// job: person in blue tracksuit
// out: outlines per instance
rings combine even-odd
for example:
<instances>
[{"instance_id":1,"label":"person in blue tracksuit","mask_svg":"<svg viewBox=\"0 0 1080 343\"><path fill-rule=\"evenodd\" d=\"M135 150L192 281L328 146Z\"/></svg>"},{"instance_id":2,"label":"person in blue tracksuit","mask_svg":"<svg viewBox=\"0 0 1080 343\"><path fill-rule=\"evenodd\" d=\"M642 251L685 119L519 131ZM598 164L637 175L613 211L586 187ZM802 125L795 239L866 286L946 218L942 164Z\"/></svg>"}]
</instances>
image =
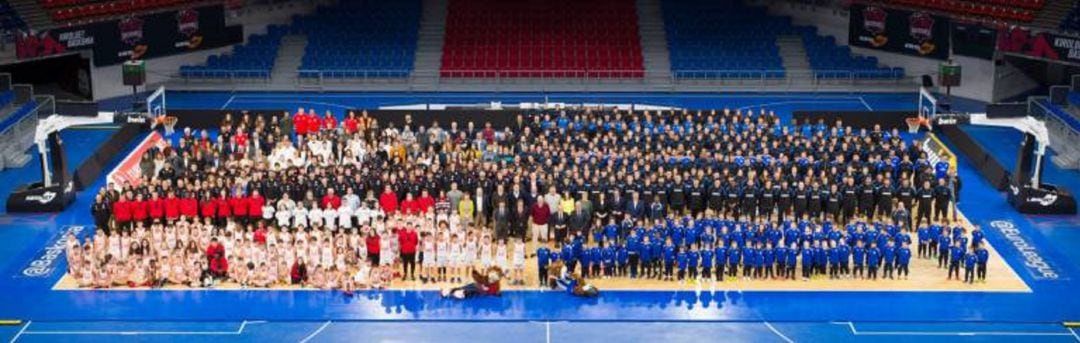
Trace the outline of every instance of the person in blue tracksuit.
<instances>
[{"instance_id":1,"label":"person in blue tracksuit","mask_svg":"<svg viewBox=\"0 0 1080 343\"><path fill-rule=\"evenodd\" d=\"M609 278L614 275L615 271L615 249L606 241L601 243L600 253L603 271L603 275L605 278Z\"/></svg>"},{"instance_id":2,"label":"person in blue tracksuit","mask_svg":"<svg viewBox=\"0 0 1080 343\"><path fill-rule=\"evenodd\" d=\"M829 246L827 250L828 270L828 275L829 279L835 279L839 278L839 267L840 261L839 252L839 248L836 241L830 241Z\"/></svg>"},{"instance_id":3,"label":"person in blue tracksuit","mask_svg":"<svg viewBox=\"0 0 1080 343\"><path fill-rule=\"evenodd\" d=\"M789 280L795 280L795 272L797 263L797 258L799 254L799 250L795 242L791 242L790 247L786 249L785 257L785 269L784 273L785 277Z\"/></svg>"},{"instance_id":4,"label":"person in blue tracksuit","mask_svg":"<svg viewBox=\"0 0 1080 343\"><path fill-rule=\"evenodd\" d=\"M626 240L626 243L624 249L627 255L627 263L623 264L628 268L627 272L622 274L627 275L632 279L636 279L639 274L639 266L644 265L643 256L643 251L642 247L648 245L643 242L643 237L634 230L632 230Z\"/></svg>"},{"instance_id":5,"label":"person in blue tracksuit","mask_svg":"<svg viewBox=\"0 0 1080 343\"><path fill-rule=\"evenodd\" d=\"M909 273L909 266L911 258L910 243L904 243L901 247L897 249L896 257L897 271L897 276L903 279L907 280Z\"/></svg>"},{"instance_id":6,"label":"person in blue tracksuit","mask_svg":"<svg viewBox=\"0 0 1080 343\"><path fill-rule=\"evenodd\" d=\"M742 261L742 249L733 241L731 245L728 248L728 276L734 278L738 278L738 272L739 266Z\"/></svg>"},{"instance_id":7,"label":"person in blue tracksuit","mask_svg":"<svg viewBox=\"0 0 1080 343\"><path fill-rule=\"evenodd\" d=\"M893 241L891 240L886 242L885 246L881 248L883 260L883 265L884 269L883 278L894 279L893 274L895 263L896 253Z\"/></svg>"},{"instance_id":8,"label":"person in blue tracksuit","mask_svg":"<svg viewBox=\"0 0 1080 343\"><path fill-rule=\"evenodd\" d=\"M683 281L685 277L688 265L689 256L688 255L688 249L684 246L677 252L676 257L676 263L678 271L677 274L677 281Z\"/></svg>"},{"instance_id":9,"label":"person in blue tracksuit","mask_svg":"<svg viewBox=\"0 0 1080 343\"><path fill-rule=\"evenodd\" d=\"M853 277L862 279L864 276L864 266L865 256L866 250L862 241L857 241L852 249Z\"/></svg>"},{"instance_id":10,"label":"person in blue tracksuit","mask_svg":"<svg viewBox=\"0 0 1080 343\"><path fill-rule=\"evenodd\" d=\"M672 241L669 237L666 244L663 247L664 275L664 280L669 281L674 281L674 270L676 258L676 249Z\"/></svg>"},{"instance_id":11,"label":"person in blue tracksuit","mask_svg":"<svg viewBox=\"0 0 1080 343\"><path fill-rule=\"evenodd\" d=\"M968 251L964 256L964 267L965 271L964 276L964 282L971 284L975 282L975 272L977 261L977 255L972 251Z\"/></svg>"},{"instance_id":12,"label":"person in blue tracksuit","mask_svg":"<svg viewBox=\"0 0 1080 343\"><path fill-rule=\"evenodd\" d=\"M783 244L778 243L773 249L774 256L776 264L775 270L776 268L775 276L778 278L786 278L786 257L787 249Z\"/></svg>"},{"instance_id":13,"label":"person in blue tracksuit","mask_svg":"<svg viewBox=\"0 0 1080 343\"><path fill-rule=\"evenodd\" d=\"M929 254L928 249L930 240L931 240L929 229L926 225L920 225L917 231L918 246L917 250L919 258L928 258Z\"/></svg>"},{"instance_id":14,"label":"person in blue tracksuit","mask_svg":"<svg viewBox=\"0 0 1080 343\"><path fill-rule=\"evenodd\" d=\"M975 225L973 229L970 234L971 238L971 244L974 246L982 246L982 242L985 238L985 233L981 229L980 225Z\"/></svg>"},{"instance_id":15,"label":"person in blue tracksuit","mask_svg":"<svg viewBox=\"0 0 1080 343\"><path fill-rule=\"evenodd\" d=\"M539 281L540 286L543 288L547 288L548 284L548 277L547 268L550 261L551 251L546 245L542 245L536 251Z\"/></svg>"},{"instance_id":16,"label":"person in blue tracksuit","mask_svg":"<svg viewBox=\"0 0 1080 343\"><path fill-rule=\"evenodd\" d=\"M615 255L615 267L616 265L615 274L617 276L624 277L628 276L628 272L629 252L627 248L621 245L616 244L614 245Z\"/></svg>"},{"instance_id":17,"label":"person in blue tracksuit","mask_svg":"<svg viewBox=\"0 0 1080 343\"><path fill-rule=\"evenodd\" d=\"M592 278L593 269L592 267L593 263L599 263L599 261L594 261L592 253L590 248L583 248L581 254L577 257L580 261L582 269L581 272L582 277L588 278Z\"/></svg>"},{"instance_id":18,"label":"person in blue tracksuit","mask_svg":"<svg viewBox=\"0 0 1080 343\"><path fill-rule=\"evenodd\" d=\"M927 250L927 258L936 258L941 250L940 244L939 240L941 236L943 230L941 225L935 223L930 225L928 229L928 234L929 240ZM940 261L939 259L939 268L941 268ZM944 246L948 247L948 243Z\"/></svg>"},{"instance_id":19,"label":"person in blue tracksuit","mask_svg":"<svg viewBox=\"0 0 1080 343\"><path fill-rule=\"evenodd\" d=\"M714 261L715 251L711 244L712 243L705 243L704 247L700 250L701 262L701 273L703 279L708 280L713 278L712 273L714 266Z\"/></svg>"},{"instance_id":20,"label":"person in blue tracksuit","mask_svg":"<svg viewBox=\"0 0 1080 343\"><path fill-rule=\"evenodd\" d=\"M755 258L757 257L756 252L756 248L751 244L753 243L749 243L742 249L743 265L743 276L744 280L749 280L753 275L756 269L757 263Z\"/></svg>"},{"instance_id":21,"label":"person in blue tracksuit","mask_svg":"<svg viewBox=\"0 0 1080 343\"><path fill-rule=\"evenodd\" d=\"M838 242L837 252L839 268L839 275L842 277L850 277L850 256L851 250L846 240L842 239Z\"/></svg>"},{"instance_id":22,"label":"person in blue tracksuit","mask_svg":"<svg viewBox=\"0 0 1080 343\"><path fill-rule=\"evenodd\" d=\"M826 273L828 258L826 248L821 240L814 241L813 253L814 255L814 271L813 271L815 275L825 275Z\"/></svg>"},{"instance_id":23,"label":"person in blue tracksuit","mask_svg":"<svg viewBox=\"0 0 1080 343\"><path fill-rule=\"evenodd\" d=\"M977 259L977 277L980 282L985 282L986 278L987 270L988 257L989 257L987 249L980 244L977 244L974 249L975 254Z\"/></svg>"},{"instance_id":24,"label":"person in blue tracksuit","mask_svg":"<svg viewBox=\"0 0 1080 343\"><path fill-rule=\"evenodd\" d=\"M941 235L939 235L937 240L938 244L938 268L947 268L948 264L951 260L949 255L952 250L951 248L953 244L949 235L943 232Z\"/></svg>"},{"instance_id":25,"label":"person in blue tracksuit","mask_svg":"<svg viewBox=\"0 0 1080 343\"><path fill-rule=\"evenodd\" d=\"M947 279L952 279L954 275L958 281L960 278L960 265L963 261L964 255L964 248L960 246L960 243L954 241L949 249L947 256L949 257L949 261L948 274Z\"/></svg>"},{"instance_id":26,"label":"person in blue tracksuit","mask_svg":"<svg viewBox=\"0 0 1080 343\"><path fill-rule=\"evenodd\" d=\"M570 273L574 272L578 263L576 256L573 249L573 243L572 245L568 239L568 242L562 245L560 252L560 259L564 262Z\"/></svg>"},{"instance_id":27,"label":"person in blue tracksuit","mask_svg":"<svg viewBox=\"0 0 1080 343\"><path fill-rule=\"evenodd\" d=\"M871 242L866 250L867 278L873 280L877 280L877 271L880 265L881 261L881 253L880 249L876 246L876 242Z\"/></svg>"},{"instance_id":28,"label":"person in blue tracksuit","mask_svg":"<svg viewBox=\"0 0 1080 343\"><path fill-rule=\"evenodd\" d=\"M727 265L728 253L728 249L723 240L719 240L714 250L714 255L716 267L715 275L715 279L721 282L724 280L725 272L725 266Z\"/></svg>"},{"instance_id":29,"label":"person in blue tracksuit","mask_svg":"<svg viewBox=\"0 0 1080 343\"><path fill-rule=\"evenodd\" d=\"M698 269L700 262L700 252L696 244L691 244L690 249L687 253L688 263L687 270L688 268L688 278L692 280L696 280L699 276Z\"/></svg>"},{"instance_id":30,"label":"person in blue tracksuit","mask_svg":"<svg viewBox=\"0 0 1080 343\"><path fill-rule=\"evenodd\" d=\"M809 241L803 241L803 247L800 253L800 259L802 270L802 275L803 281L808 281L811 275L814 263L814 254Z\"/></svg>"},{"instance_id":31,"label":"person in blue tracksuit","mask_svg":"<svg viewBox=\"0 0 1080 343\"><path fill-rule=\"evenodd\" d=\"M652 238L650 246L651 265L650 270L650 277L660 280L662 278L663 272L662 268L664 259L664 243L663 238Z\"/></svg>"},{"instance_id":32,"label":"person in blue tracksuit","mask_svg":"<svg viewBox=\"0 0 1080 343\"><path fill-rule=\"evenodd\" d=\"M762 276L767 279L775 279L774 268L776 259L775 256L775 249L773 244L771 241L766 244L765 248L761 250L762 258L762 263L764 271Z\"/></svg>"}]
</instances>

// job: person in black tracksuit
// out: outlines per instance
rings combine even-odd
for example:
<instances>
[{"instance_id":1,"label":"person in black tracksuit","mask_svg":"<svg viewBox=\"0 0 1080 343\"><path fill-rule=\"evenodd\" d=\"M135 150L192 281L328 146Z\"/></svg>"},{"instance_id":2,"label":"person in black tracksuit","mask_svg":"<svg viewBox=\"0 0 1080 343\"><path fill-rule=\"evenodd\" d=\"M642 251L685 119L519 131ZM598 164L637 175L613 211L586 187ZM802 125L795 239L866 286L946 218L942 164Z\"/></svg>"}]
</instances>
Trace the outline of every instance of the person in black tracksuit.
<instances>
[{"instance_id":1,"label":"person in black tracksuit","mask_svg":"<svg viewBox=\"0 0 1080 343\"><path fill-rule=\"evenodd\" d=\"M929 181L925 181L922 188L921 188L916 192L917 206L917 211L916 211L914 227L919 227L925 218L927 225L932 224L931 219L931 206L933 201L934 195L933 189L931 189Z\"/></svg>"},{"instance_id":2,"label":"person in black tracksuit","mask_svg":"<svg viewBox=\"0 0 1080 343\"><path fill-rule=\"evenodd\" d=\"M825 196L825 211L834 223L842 223L841 218L842 193L839 189L838 185L834 184L831 184Z\"/></svg>"},{"instance_id":3,"label":"person in black tracksuit","mask_svg":"<svg viewBox=\"0 0 1080 343\"><path fill-rule=\"evenodd\" d=\"M952 199L952 190L946 183L946 179L942 178L938 180L938 184L933 188L934 206L934 220L939 221L947 221L949 214L948 208Z\"/></svg>"},{"instance_id":4,"label":"person in black tracksuit","mask_svg":"<svg viewBox=\"0 0 1080 343\"><path fill-rule=\"evenodd\" d=\"M688 205L691 212L694 216L696 216L704 212L705 208L705 204L706 190L700 183L699 179L695 178L689 190L688 197Z\"/></svg>"},{"instance_id":5,"label":"person in black tracksuit","mask_svg":"<svg viewBox=\"0 0 1080 343\"><path fill-rule=\"evenodd\" d=\"M794 191L793 201L794 213L794 218L798 220L802 219L807 212L809 204L809 193L804 183L799 182L796 189Z\"/></svg>"},{"instance_id":6,"label":"person in black tracksuit","mask_svg":"<svg viewBox=\"0 0 1080 343\"><path fill-rule=\"evenodd\" d=\"M778 188L772 185L771 181L766 181L765 186L763 187L759 201L759 214L767 221L771 221L773 217L772 216L775 206L777 191Z\"/></svg>"},{"instance_id":7,"label":"person in black tracksuit","mask_svg":"<svg viewBox=\"0 0 1080 343\"><path fill-rule=\"evenodd\" d=\"M849 177L841 191L842 193L841 200L842 198L842 214L843 224L845 225L850 222L855 213L858 199L858 189L854 184L853 179Z\"/></svg>"},{"instance_id":8,"label":"person in black tracksuit","mask_svg":"<svg viewBox=\"0 0 1080 343\"><path fill-rule=\"evenodd\" d=\"M787 186L789 185L785 180L782 184L778 192L777 198L778 198L777 204L778 214L778 219L782 221L789 216L793 206L793 190Z\"/></svg>"},{"instance_id":9,"label":"person in black tracksuit","mask_svg":"<svg viewBox=\"0 0 1080 343\"><path fill-rule=\"evenodd\" d=\"M859 189L858 202L859 213L867 219L872 218L875 205L875 198L876 190L869 176L865 177L862 185Z\"/></svg>"},{"instance_id":10,"label":"person in black tracksuit","mask_svg":"<svg viewBox=\"0 0 1080 343\"><path fill-rule=\"evenodd\" d=\"M757 217L758 197L759 190L752 179L743 190L741 205L741 213L743 217L743 220L753 220Z\"/></svg>"},{"instance_id":11,"label":"person in black tracksuit","mask_svg":"<svg viewBox=\"0 0 1080 343\"><path fill-rule=\"evenodd\" d=\"M893 208L894 188L890 180L886 178L878 189L877 194L877 207L876 216L889 216Z\"/></svg>"},{"instance_id":12,"label":"person in black tracksuit","mask_svg":"<svg viewBox=\"0 0 1080 343\"><path fill-rule=\"evenodd\" d=\"M902 203L904 207L908 208L909 210L913 208L914 201L916 196L916 189L912 187L908 179L902 179L900 186L897 188L896 192L897 200Z\"/></svg>"},{"instance_id":13,"label":"person in black tracksuit","mask_svg":"<svg viewBox=\"0 0 1080 343\"><path fill-rule=\"evenodd\" d=\"M714 180L713 186L708 189L707 200L707 208L713 211L714 215L719 215L723 213L724 197L724 190L719 180Z\"/></svg>"},{"instance_id":14,"label":"person in black tracksuit","mask_svg":"<svg viewBox=\"0 0 1080 343\"><path fill-rule=\"evenodd\" d=\"M676 215L682 215L687 203L686 191L684 187L684 184L680 176L676 176L674 181L669 188L669 210Z\"/></svg>"},{"instance_id":15,"label":"person in black tracksuit","mask_svg":"<svg viewBox=\"0 0 1080 343\"><path fill-rule=\"evenodd\" d=\"M733 183L730 183L726 189L726 207L729 214L735 218L739 220L739 204L741 197L741 186Z\"/></svg>"},{"instance_id":16,"label":"person in black tracksuit","mask_svg":"<svg viewBox=\"0 0 1080 343\"><path fill-rule=\"evenodd\" d=\"M809 201L808 212L811 218L815 220L820 220L823 206L822 199L822 195L823 191L820 187L816 181L815 181L813 185L809 191Z\"/></svg>"}]
</instances>

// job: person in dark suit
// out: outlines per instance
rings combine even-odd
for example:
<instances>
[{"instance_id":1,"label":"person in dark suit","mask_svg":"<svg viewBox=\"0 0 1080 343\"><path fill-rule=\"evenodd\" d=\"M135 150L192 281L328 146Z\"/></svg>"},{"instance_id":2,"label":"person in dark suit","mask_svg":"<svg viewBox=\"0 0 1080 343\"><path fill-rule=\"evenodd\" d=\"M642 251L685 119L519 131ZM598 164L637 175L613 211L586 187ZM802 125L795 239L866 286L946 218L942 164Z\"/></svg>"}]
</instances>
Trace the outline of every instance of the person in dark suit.
<instances>
[{"instance_id":1,"label":"person in dark suit","mask_svg":"<svg viewBox=\"0 0 1080 343\"><path fill-rule=\"evenodd\" d=\"M626 203L626 208L625 213L636 219L640 219L644 217L645 213L645 205L639 198L638 193L633 193L630 201Z\"/></svg>"},{"instance_id":2,"label":"person in dark suit","mask_svg":"<svg viewBox=\"0 0 1080 343\"><path fill-rule=\"evenodd\" d=\"M492 221L497 240L503 240L509 235L511 216L510 210L507 207L506 202L499 202L496 209L493 212L492 217Z\"/></svg>"},{"instance_id":3,"label":"person in dark suit","mask_svg":"<svg viewBox=\"0 0 1080 343\"><path fill-rule=\"evenodd\" d=\"M561 210L555 210L552 214L549 223L553 228L556 242L563 242L567 236L568 232L569 218L565 212Z\"/></svg>"},{"instance_id":4,"label":"person in dark suit","mask_svg":"<svg viewBox=\"0 0 1080 343\"><path fill-rule=\"evenodd\" d=\"M589 221L589 217L582 209L580 204L575 204L575 211L570 215L568 227L571 233L576 234L587 240L590 238L588 227Z\"/></svg>"}]
</instances>

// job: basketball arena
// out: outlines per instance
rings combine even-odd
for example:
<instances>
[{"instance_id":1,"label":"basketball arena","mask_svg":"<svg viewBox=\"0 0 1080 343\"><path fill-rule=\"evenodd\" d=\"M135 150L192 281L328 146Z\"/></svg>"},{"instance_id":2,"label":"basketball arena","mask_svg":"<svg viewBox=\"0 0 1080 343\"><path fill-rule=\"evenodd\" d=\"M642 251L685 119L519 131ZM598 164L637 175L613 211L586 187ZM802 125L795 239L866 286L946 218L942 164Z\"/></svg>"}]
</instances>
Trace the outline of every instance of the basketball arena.
<instances>
[{"instance_id":1,"label":"basketball arena","mask_svg":"<svg viewBox=\"0 0 1080 343\"><path fill-rule=\"evenodd\" d=\"M1080 225L1075 197L1080 181L1080 3L1064 0L857 0L401 0L0 0L0 196L0 339L12 342L597 342L849 342L1075 342L1080 341Z\"/></svg>"}]
</instances>

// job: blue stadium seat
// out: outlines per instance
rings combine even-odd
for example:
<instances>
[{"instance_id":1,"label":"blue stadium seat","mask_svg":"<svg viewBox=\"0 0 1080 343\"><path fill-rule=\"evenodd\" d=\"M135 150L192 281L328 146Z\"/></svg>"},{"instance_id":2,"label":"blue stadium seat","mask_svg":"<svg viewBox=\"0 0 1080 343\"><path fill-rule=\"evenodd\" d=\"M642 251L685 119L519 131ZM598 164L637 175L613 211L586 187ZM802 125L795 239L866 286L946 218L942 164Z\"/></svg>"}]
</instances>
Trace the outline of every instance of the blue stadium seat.
<instances>
[{"instance_id":1,"label":"blue stadium seat","mask_svg":"<svg viewBox=\"0 0 1080 343\"><path fill-rule=\"evenodd\" d=\"M681 78L783 78L785 74L778 47L775 42L778 35L791 34L795 31L789 18L768 16L763 8L746 8L733 1L693 0L665 0L662 5L672 70L675 76Z\"/></svg>"},{"instance_id":2,"label":"blue stadium seat","mask_svg":"<svg viewBox=\"0 0 1080 343\"><path fill-rule=\"evenodd\" d=\"M299 73L300 77L317 77L321 75L328 78L386 77L400 78L409 76L413 68L418 34L421 9L419 0L397 1L364 0L345 2L335 7L321 8L314 14L295 18L290 29L294 33L307 35L308 41Z\"/></svg>"}]
</instances>

